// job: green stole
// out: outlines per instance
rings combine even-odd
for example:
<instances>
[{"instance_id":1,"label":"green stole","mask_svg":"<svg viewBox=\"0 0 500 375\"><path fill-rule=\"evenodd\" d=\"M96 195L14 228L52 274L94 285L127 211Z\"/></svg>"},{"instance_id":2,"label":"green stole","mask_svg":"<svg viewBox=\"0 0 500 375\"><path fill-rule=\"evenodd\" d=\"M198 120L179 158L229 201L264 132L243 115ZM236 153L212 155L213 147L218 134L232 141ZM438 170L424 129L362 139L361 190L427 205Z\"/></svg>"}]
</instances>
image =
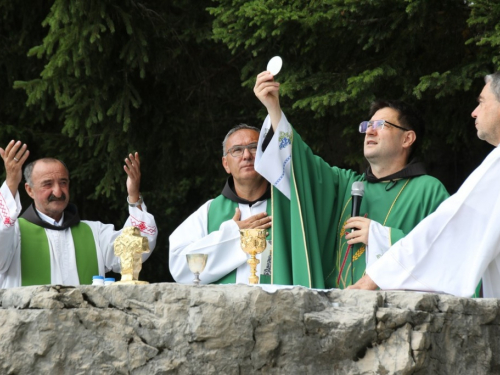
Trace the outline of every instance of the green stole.
<instances>
[{"instance_id":1,"label":"green stole","mask_svg":"<svg viewBox=\"0 0 500 375\"><path fill-rule=\"evenodd\" d=\"M359 244L353 247L346 256L347 249L344 224L351 212L351 187L353 182L362 180L363 176L352 171L330 166L322 159L314 155L296 132L290 134L282 132L273 136L283 137L283 143L292 143L292 161L290 173L290 199L273 189L273 215L273 283L284 285L301 285L306 287L323 289L343 286L346 281L350 282L353 264L353 282L363 275L366 266L365 247ZM361 213L368 213L366 207L370 206L370 218L381 223L387 221L386 225L391 227L391 240L399 239L439 205L448 195L441 186L432 185L432 193L437 192L441 200L431 194L432 198L421 210L419 205L407 206L413 196L419 196L420 190L417 181L403 188L408 179L398 181L398 186L386 192L384 183L370 183L365 186L365 195L361 207ZM398 200L398 194L404 191L405 201ZM379 190L384 192L383 198L375 193ZM338 283L340 268L343 269ZM420 184L427 179L422 176ZM355 262L351 264L351 253ZM285 137L289 142L284 142Z\"/></svg>"},{"instance_id":2,"label":"green stole","mask_svg":"<svg viewBox=\"0 0 500 375\"><path fill-rule=\"evenodd\" d=\"M21 234L21 286L40 285L51 285L51 268L49 244L45 229L22 218L18 218ZM79 279L81 285L90 285L92 282L92 276L99 274L96 248L93 234L91 228L86 224L81 222L77 225L71 228L75 250L76 263Z\"/></svg>"},{"instance_id":3,"label":"green stole","mask_svg":"<svg viewBox=\"0 0 500 375\"><path fill-rule=\"evenodd\" d=\"M235 213L235 209L240 205L238 203L226 198L222 195L220 195L211 202L208 214L208 219L207 228L208 234L218 230L223 222L227 221L232 219ZM236 283L236 268L233 271L212 283L214 284L232 284ZM271 284L271 276L261 275L260 274L259 283L264 284ZM267 199L267 213L271 213L271 199ZM267 240L271 240L272 236L272 231L270 231ZM265 268L265 265L260 266Z\"/></svg>"}]
</instances>

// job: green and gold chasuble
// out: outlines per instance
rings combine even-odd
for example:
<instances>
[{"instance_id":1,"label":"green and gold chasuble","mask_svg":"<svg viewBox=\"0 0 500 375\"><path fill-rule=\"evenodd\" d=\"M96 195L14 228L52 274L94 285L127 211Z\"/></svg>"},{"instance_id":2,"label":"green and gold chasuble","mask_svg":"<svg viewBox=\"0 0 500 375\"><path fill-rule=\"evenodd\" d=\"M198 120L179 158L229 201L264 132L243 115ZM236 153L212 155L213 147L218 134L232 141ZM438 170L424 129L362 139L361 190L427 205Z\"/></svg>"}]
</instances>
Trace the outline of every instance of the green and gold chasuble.
<instances>
[{"instance_id":1,"label":"green and gold chasuble","mask_svg":"<svg viewBox=\"0 0 500 375\"><path fill-rule=\"evenodd\" d=\"M238 206L238 203L231 200L221 195L220 195L212 201L209 207L207 229L208 233L219 230L221 224L226 221L230 220L234 217L235 210ZM217 281L212 284L227 284L236 283L236 269ZM270 276L261 274L259 277L259 284L270 284ZM267 212L269 216L271 212L271 199L267 199ZM271 230L270 230L266 240L271 240L272 236ZM261 269L264 269L265 265L261 264Z\"/></svg>"},{"instance_id":2,"label":"green and gold chasuble","mask_svg":"<svg viewBox=\"0 0 500 375\"><path fill-rule=\"evenodd\" d=\"M427 175L384 182L373 183L366 181L365 176L352 171L330 166L323 160L313 154L311 150L294 130L292 147L291 188L291 200L287 198L273 186L273 265L272 284L299 285L315 288L344 288L354 283L363 276L366 266L366 246L360 243L352 247L353 262L347 252L348 246L346 242L344 224L351 214L351 184L356 181L364 181L365 191L360 210L360 216L364 216L390 228L390 242L387 247L399 240L415 227L420 221L434 211L449 195L443 185L436 179Z\"/></svg>"}]
</instances>

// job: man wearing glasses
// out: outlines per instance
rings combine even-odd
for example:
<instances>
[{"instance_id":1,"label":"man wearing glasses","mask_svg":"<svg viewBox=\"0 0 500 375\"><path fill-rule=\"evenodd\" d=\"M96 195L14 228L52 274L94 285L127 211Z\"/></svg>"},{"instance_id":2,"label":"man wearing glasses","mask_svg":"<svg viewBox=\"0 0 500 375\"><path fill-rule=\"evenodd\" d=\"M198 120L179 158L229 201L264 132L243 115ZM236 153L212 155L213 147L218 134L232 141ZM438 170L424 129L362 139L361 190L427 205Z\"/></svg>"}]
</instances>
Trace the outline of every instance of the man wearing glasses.
<instances>
[{"instance_id":1,"label":"man wearing glasses","mask_svg":"<svg viewBox=\"0 0 500 375\"><path fill-rule=\"evenodd\" d=\"M367 274L352 288L357 289L376 289L378 285L383 289L404 289L442 292L470 298L480 278L483 282L483 290L485 298L500 298L500 233L498 229L500 220L500 197L498 186L500 171L500 72L485 76L485 85L478 99L478 105L471 114L474 119L478 138L487 142L495 147L476 170L469 176L456 193L447 200L430 216L421 222L404 240L397 243L375 264L367 270Z\"/></svg>"},{"instance_id":2,"label":"man wearing glasses","mask_svg":"<svg viewBox=\"0 0 500 375\"><path fill-rule=\"evenodd\" d=\"M424 218L435 210L448 196L446 189L437 179L426 175L423 165L412 160L412 155L423 129L423 122L418 114L406 104L396 101L381 101L373 103L370 112L371 119L360 123L359 131L365 135L364 154L370 165L366 173L362 174L328 165L323 159L316 157L288 122L279 105L279 86L270 72L263 72L257 76L254 92L267 109L269 114L264 123L259 142L256 160L256 168L273 186L273 257L272 282L278 284L291 284L317 288L345 288L361 278L367 266L373 263L394 243L403 237ZM355 181L363 181L364 195L360 208L360 216L351 218L351 188Z\"/></svg>"},{"instance_id":3,"label":"man wearing glasses","mask_svg":"<svg viewBox=\"0 0 500 375\"><path fill-rule=\"evenodd\" d=\"M240 124L229 131L223 142L223 151L222 164L226 172L230 175L222 192L217 198L208 201L182 223L170 236L169 268L174 279L181 283L192 283L193 277L186 262L186 255L199 253L208 254L208 261L201 278L202 283L248 283L250 272L247 262L247 255L241 250L239 230L249 228L270 229L272 220L270 214L271 193L269 183L253 169L260 129L243 124ZM269 283L270 268L271 260L269 244L267 249L258 257L261 261L257 269L260 276L260 283Z\"/></svg>"}]
</instances>

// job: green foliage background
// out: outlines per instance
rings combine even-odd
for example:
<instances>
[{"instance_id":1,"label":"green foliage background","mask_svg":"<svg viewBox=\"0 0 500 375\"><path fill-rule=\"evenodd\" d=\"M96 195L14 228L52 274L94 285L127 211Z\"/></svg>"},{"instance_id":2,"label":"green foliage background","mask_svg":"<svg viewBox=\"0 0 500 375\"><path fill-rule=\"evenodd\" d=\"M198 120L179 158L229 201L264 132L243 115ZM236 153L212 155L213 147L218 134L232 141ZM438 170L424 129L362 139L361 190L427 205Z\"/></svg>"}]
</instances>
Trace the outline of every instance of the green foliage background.
<instances>
[{"instance_id":1,"label":"green foliage background","mask_svg":"<svg viewBox=\"0 0 500 375\"><path fill-rule=\"evenodd\" d=\"M137 149L142 157L142 191L149 209L155 216L161 233L157 247L140 276L152 282L172 281L168 271L168 235L203 202L219 193L226 176L220 164L222 139L230 127L242 122L259 127L266 113L252 92L256 74L264 70L270 57L280 54L285 64L277 78L281 83L282 106L287 116L313 149L330 163L363 171L362 138L357 132L359 122L365 119L370 102L376 98L401 98L419 107L426 118L427 134L420 157L425 161L431 174L441 179L452 193L492 148L477 139L471 113L483 84L482 77L500 67L500 5L490 1L424 0L297 0L293 1L261 0L191 0L151 1L111 0L66 1L0 0L0 143L3 148L11 138L28 143L32 159L50 155L65 160L71 172L71 195L85 219L122 224L127 212L123 158ZM22 192L23 206L29 204L26 195Z\"/></svg>"}]
</instances>

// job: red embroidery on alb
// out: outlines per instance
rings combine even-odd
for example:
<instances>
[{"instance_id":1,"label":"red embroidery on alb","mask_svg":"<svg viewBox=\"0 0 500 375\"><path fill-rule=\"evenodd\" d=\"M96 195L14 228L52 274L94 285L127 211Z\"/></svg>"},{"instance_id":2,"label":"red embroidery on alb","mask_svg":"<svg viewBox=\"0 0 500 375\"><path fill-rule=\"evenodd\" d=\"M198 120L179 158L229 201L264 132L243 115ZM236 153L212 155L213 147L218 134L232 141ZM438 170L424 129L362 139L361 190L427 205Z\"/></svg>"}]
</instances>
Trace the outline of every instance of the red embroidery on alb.
<instances>
[{"instance_id":1,"label":"red embroidery on alb","mask_svg":"<svg viewBox=\"0 0 500 375\"><path fill-rule=\"evenodd\" d=\"M15 224L15 220L11 220L10 213L4 199L3 195L0 192L0 215L1 215L3 219L2 221L6 227L12 226Z\"/></svg>"},{"instance_id":2,"label":"red embroidery on alb","mask_svg":"<svg viewBox=\"0 0 500 375\"><path fill-rule=\"evenodd\" d=\"M132 216L130 216L132 225L135 227L136 227L141 230L140 231L151 235L155 234L157 230L155 226L150 226L146 225L144 221L142 221L138 220Z\"/></svg>"}]
</instances>

